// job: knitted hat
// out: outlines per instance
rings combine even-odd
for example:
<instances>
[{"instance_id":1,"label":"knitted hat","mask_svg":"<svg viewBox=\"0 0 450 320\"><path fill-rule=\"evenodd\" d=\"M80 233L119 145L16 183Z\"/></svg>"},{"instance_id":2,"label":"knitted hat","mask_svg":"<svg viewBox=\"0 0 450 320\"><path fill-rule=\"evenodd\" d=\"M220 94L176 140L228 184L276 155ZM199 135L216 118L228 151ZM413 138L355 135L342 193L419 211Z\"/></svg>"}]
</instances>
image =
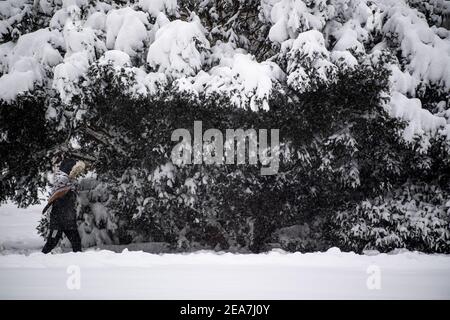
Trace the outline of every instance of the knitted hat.
<instances>
[{"instance_id":1,"label":"knitted hat","mask_svg":"<svg viewBox=\"0 0 450 320\"><path fill-rule=\"evenodd\" d=\"M72 169L72 168L76 163L76 161L72 159L64 159L61 163L59 169L65 173L69 175Z\"/></svg>"}]
</instances>

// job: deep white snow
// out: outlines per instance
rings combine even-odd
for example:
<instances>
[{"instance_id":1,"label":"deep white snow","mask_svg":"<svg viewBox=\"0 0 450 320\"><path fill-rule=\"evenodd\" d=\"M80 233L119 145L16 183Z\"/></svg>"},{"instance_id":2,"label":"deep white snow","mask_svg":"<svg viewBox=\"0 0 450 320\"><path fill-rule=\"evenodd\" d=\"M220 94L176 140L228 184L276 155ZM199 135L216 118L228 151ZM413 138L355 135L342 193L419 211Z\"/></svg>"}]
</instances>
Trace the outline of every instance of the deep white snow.
<instances>
[{"instance_id":1,"label":"deep white snow","mask_svg":"<svg viewBox=\"0 0 450 320\"><path fill-rule=\"evenodd\" d=\"M19 209L14 204L9 203L0 205L0 254L4 254L12 252L30 252L34 250L40 250L44 244L44 240L37 234L36 228L40 219L43 206L39 205L31 206L26 209Z\"/></svg>"},{"instance_id":2,"label":"deep white snow","mask_svg":"<svg viewBox=\"0 0 450 320\"><path fill-rule=\"evenodd\" d=\"M140 251L124 250L121 254L110 251L90 249L82 253L60 253L45 255L38 251L44 242L34 233L42 206L34 206L27 209L16 209L12 204L0 206L0 299L44 299L48 298L63 299L117 298L132 299L325 299L417 299L450 299L450 255L430 255L414 252L400 251L390 254L369 253L365 255L341 252L336 247L322 253L287 253L276 250L266 254L237 254L203 251L187 254L151 254ZM79 289L73 286L76 274L80 275ZM378 274L380 289L376 286Z\"/></svg>"}]
</instances>

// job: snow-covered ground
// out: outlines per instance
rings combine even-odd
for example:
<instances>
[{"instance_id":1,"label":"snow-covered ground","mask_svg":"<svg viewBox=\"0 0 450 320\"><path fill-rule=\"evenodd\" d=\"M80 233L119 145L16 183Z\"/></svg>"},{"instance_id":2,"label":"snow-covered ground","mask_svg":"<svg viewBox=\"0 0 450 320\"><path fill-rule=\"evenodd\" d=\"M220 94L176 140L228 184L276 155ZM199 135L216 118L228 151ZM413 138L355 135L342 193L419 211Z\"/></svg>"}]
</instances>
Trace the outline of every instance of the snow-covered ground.
<instances>
[{"instance_id":1,"label":"snow-covered ground","mask_svg":"<svg viewBox=\"0 0 450 320\"><path fill-rule=\"evenodd\" d=\"M335 248L323 253L294 254L276 251L265 254L244 254L216 253L204 251L187 254L155 254L125 250L121 253L103 250L91 250L81 253L68 253L45 255L38 252L43 242L36 234L35 228L39 218L40 206L24 209L17 209L11 205L0 206L0 299L32 298L79 299L99 298L146 299L365 299L417 299L450 299L450 255L430 255L413 252L399 252L395 254L358 255L353 253L344 253Z\"/></svg>"},{"instance_id":2,"label":"snow-covered ground","mask_svg":"<svg viewBox=\"0 0 450 320\"><path fill-rule=\"evenodd\" d=\"M40 220L43 207L42 205L37 205L31 206L25 209L19 209L14 204L8 203L0 206L0 254L4 254L10 252L15 252L19 251L24 253L41 249L44 244L44 240L37 233L36 228Z\"/></svg>"}]
</instances>

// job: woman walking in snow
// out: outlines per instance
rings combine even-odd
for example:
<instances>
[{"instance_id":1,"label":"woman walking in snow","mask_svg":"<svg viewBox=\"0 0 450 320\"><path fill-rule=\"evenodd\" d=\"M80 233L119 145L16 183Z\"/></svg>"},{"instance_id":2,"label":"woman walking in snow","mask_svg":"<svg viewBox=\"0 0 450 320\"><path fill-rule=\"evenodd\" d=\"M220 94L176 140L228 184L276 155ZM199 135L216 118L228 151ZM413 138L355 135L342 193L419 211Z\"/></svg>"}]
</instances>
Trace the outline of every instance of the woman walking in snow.
<instances>
[{"instance_id":1,"label":"woman walking in snow","mask_svg":"<svg viewBox=\"0 0 450 320\"><path fill-rule=\"evenodd\" d=\"M43 211L44 214L50 208L50 223L49 232L46 243L42 250L43 253L49 253L58 243L64 233L71 243L73 251L77 252L81 251L81 240L78 231L76 221L76 183L75 178L85 169L85 164L81 161L76 161L72 159L64 159L61 163L59 169L55 175L55 182L52 189L50 197L46 206Z\"/></svg>"}]
</instances>

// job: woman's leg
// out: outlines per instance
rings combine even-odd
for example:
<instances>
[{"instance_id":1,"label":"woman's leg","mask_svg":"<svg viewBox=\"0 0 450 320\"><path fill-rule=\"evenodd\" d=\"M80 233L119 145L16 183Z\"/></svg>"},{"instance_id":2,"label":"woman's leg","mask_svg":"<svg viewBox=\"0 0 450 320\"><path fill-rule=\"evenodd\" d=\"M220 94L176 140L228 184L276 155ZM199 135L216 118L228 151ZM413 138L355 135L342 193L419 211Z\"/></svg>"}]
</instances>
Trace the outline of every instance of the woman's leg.
<instances>
[{"instance_id":1,"label":"woman's leg","mask_svg":"<svg viewBox=\"0 0 450 320\"><path fill-rule=\"evenodd\" d=\"M80 237L77 229L73 229L75 230L65 230L64 232L71 243L73 251L74 252L81 252L81 239Z\"/></svg>"},{"instance_id":2,"label":"woman's leg","mask_svg":"<svg viewBox=\"0 0 450 320\"><path fill-rule=\"evenodd\" d=\"M42 252L46 254L52 251L53 248L55 248L62 236L62 231L57 230L55 229L51 229L49 232L46 243L43 248L42 251Z\"/></svg>"}]
</instances>

